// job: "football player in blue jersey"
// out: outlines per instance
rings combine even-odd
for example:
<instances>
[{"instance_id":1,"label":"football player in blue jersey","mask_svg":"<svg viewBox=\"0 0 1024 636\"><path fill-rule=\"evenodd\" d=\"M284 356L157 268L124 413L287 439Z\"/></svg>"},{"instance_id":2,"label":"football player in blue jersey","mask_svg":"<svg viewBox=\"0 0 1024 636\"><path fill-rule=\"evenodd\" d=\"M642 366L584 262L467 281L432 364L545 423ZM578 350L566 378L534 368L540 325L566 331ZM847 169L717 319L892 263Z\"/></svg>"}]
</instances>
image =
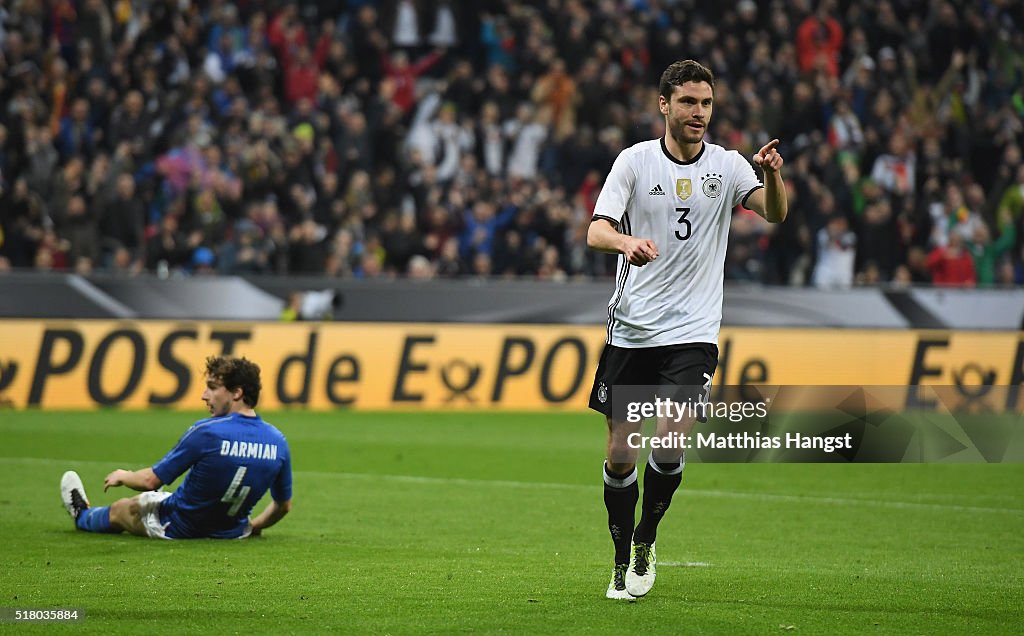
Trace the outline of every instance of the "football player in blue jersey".
<instances>
[{"instance_id":1,"label":"football player in blue jersey","mask_svg":"<svg viewBox=\"0 0 1024 636\"><path fill-rule=\"evenodd\" d=\"M259 366L244 358L210 357L206 360L206 387L202 396L212 416L196 422L183 435L174 448L153 466L134 471L116 469L104 479L104 491L113 486L125 486L143 493L134 497L121 499L108 506L91 508L80 478L74 471L65 472L61 481L61 493L64 506L79 530L100 533L129 533L141 536L170 539L199 538L242 538L259 534L282 519L291 509L292 487L291 457L287 441L280 431L260 418L254 410L261 388ZM250 520L250 511L269 489L272 500L263 512ZM175 492L159 491L162 485L171 483L187 471L187 475Z\"/></svg>"}]
</instances>

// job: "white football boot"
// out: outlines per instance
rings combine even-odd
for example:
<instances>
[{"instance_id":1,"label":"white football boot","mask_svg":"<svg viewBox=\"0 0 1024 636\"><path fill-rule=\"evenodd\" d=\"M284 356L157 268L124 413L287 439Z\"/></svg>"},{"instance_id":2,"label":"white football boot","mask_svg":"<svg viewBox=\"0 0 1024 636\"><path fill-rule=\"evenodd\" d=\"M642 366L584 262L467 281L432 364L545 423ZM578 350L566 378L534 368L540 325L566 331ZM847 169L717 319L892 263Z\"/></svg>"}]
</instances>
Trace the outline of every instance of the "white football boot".
<instances>
[{"instance_id":1,"label":"white football boot","mask_svg":"<svg viewBox=\"0 0 1024 636\"><path fill-rule=\"evenodd\" d=\"M66 510L73 521L77 521L79 514L90 506L86 496L84 486L78 474L74 471L66 471L62 477L60 486L62 502Z\"/></svg>"},{"instance_id":2,"label":"white football boot","mask_svg":"<svg viewBox=\"0 0 1024 636\"><path fill-rule=\"evenodd\" d=\"M606 592L606 598L616 600L620 600L635 601L635 598L626 591L625 578L628 565L626 564L615 565L612 577Z\"/></svg>"},{"instance_id":3,"label":"white football boot","mask_svg":"<svg viewBox=\"0 0 1024 636\"><path fill-rule=\"evenodd\" d=\"M625 586L628 593L635 597L641 597L647 594L654 585L656 574L656 564L655 543L632 543L632 558L625 576Z\"/></svg>"}]
</instances>

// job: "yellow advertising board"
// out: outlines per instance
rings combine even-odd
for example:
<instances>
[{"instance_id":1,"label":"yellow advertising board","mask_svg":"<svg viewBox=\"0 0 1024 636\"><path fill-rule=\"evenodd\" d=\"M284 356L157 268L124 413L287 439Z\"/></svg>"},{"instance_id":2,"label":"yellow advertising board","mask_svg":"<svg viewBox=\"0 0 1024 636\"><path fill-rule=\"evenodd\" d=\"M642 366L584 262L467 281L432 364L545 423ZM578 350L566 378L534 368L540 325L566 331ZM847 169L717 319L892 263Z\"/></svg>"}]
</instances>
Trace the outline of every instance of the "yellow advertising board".
<instances>
[{"instance_id":1,"label":"yellow advertising board","mask_svg":"<svg viewBox=\"0 0 1024 636\"><path fill-rule=\"evenodd\" d=\"M19 408L75 409L115 406L127 408L167 407L199 410L205 356L222 354L245 355L263 368L260 408L453 409L584 410L606 332L602 326L319 323L234 323L84 320L80 321L0 321L0 406ZM734 328L722 330L716 384L839 385L991 384L1016 386L1024 382L1024 334L1017 332L974 332Z\"/></svg>"}]
</instances>

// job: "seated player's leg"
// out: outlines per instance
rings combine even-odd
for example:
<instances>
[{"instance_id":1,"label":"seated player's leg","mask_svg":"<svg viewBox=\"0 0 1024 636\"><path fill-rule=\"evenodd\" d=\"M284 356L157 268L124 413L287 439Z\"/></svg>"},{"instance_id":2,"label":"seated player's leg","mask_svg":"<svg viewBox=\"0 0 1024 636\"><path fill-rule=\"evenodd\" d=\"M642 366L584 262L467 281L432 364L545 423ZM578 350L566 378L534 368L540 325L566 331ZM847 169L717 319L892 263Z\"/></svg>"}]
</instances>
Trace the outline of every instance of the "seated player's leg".
<instances>
[{"instance_id":1,"label":"seated player's leg","mask_svg":"<svg viewBox=\"0 0 1024 636\"><path fill-rule=\"evenodd\" d=\"M91 507L80 478L74 471L68 471L62 476L61 485L62 502L77 528L84 531L98 533L118 533L126 531L134 535L161 538L167 538L164 534L165 526L160 522L159 511L159 503L171 495L166 492L146 492L134 497L120 499L109 506Z\"/></svg>"},{"instance_id":2,"label":"seated player's leg","mask_svg":"<svg viewBox=\"0 0 1024 636\"><path fill-rule=\"evenodd\" d=\"M110 520L112 525L137 536L149 536L142 521L139 501L140 495L129 498L124 498L114 502L110 507Z\"/></svg>"},{"instance_id":3,"label":"seated player's leg","mask_svg":"<svg viewBox=\"0 0 1024 636\"><path fill-rule=\"evenodd\" d=\"M62 477L60 486L62 501L66 510L77 528L85 531L101 533L117 533L121 530L111 526L108 507L91 507L86 494L84 486L78 474L73 471L67 471Z\"/></svg>"},{"instance_id":4,"label":"seated player's leg","mask_svg":"<svg viewBox=\"0 0 1024 636\"><path fill-rule=\"evenodd\" d=\"M129 533L138 536L167 539L166 532L167 525L160 520L160 505L163 500L171 496L171 493L162 491L148 491L134 497L121 499L111 506L111 522Z\"/></svg>"}]
</instances>

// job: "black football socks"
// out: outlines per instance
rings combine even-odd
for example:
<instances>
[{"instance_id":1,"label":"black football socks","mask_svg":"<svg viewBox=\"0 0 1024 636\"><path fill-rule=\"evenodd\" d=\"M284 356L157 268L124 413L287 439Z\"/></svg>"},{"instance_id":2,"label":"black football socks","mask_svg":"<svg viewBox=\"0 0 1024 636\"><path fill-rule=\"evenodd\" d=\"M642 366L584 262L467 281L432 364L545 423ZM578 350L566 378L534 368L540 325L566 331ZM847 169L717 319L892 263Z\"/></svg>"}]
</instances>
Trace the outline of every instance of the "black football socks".
<instances>
[{"instance_id":1,"label":"black football socks","mask_svg":"<svg viewBox=\"0 0 1024 636\"><path fill-rule=\"evenodd\" d=\"M641 519L634 532L634 541L638 543L654 544L658 525L670 506L673 495L681 482L685 456L681 458L678 464L667 464L654 462L653 452L649 457L644 476L644 488Z\"/></svg>"},{"instance_id":2,"label":"black football socks","mask_svg":"<svg viewBox=\"0 0 1024 636\"><path fill-rule=\"evenodd\" d=\"M639 499L639 488L637 482L638 473L635 467L630 473L620 474L611 472L606 463L603 470L604 486L604 499L608 515L608 526L615 548L615 565L628 564L630 559L630 551L635 520L635 513L636 505Z\"/></svg>"}]
</instances>

